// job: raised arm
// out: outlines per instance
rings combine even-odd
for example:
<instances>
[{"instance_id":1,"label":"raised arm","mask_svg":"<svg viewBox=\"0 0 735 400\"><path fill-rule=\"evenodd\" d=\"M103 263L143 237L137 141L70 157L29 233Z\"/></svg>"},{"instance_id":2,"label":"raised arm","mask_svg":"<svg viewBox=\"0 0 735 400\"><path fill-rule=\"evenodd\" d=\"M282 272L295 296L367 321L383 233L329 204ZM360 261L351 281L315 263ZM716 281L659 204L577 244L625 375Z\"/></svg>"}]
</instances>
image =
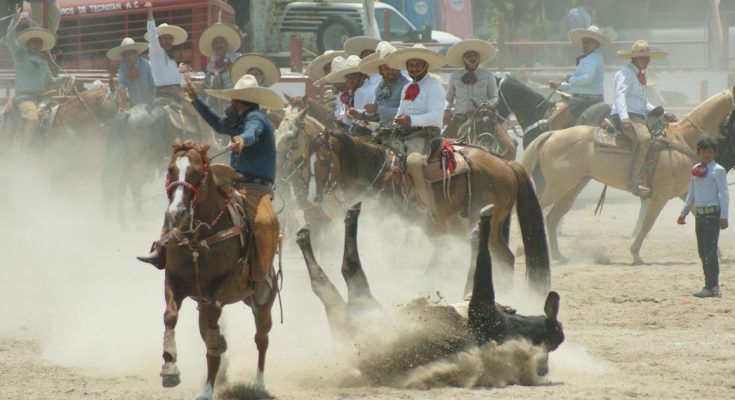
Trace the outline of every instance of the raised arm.
<instances>
[{"instance_id":1,"label":"raised arm","mask_svg":"<svg viewBox=\"0 0 735 400\"><path fill-rule=\"evenodd\" d=\"M151 55L151 60L152 62L154 57L163 53L163 49L160 45L156 31L156 24L154 19L152 3L149 1L145 3L145 7L147 11L147 37L149 41L149 52Z\"/></svg>"}]
</instances>

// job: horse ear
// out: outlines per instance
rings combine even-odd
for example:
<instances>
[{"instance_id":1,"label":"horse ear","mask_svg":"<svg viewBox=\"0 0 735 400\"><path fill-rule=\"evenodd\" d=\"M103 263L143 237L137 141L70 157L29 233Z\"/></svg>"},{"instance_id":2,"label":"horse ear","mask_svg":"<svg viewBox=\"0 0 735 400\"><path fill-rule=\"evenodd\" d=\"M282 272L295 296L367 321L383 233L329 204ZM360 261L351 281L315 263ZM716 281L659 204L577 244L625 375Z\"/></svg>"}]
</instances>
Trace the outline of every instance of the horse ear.
<instances>
[{"instance_id":1,"label":"horse ear","mask_svg":"<svg viewBox=\"0 0 735 400\"><path fill-rule=\"evenodd\" d=\"M550 291L545 302L544 311L546 315L549 320L556 321L557 319L559 308L560 297L558 293L554 291Z\"/></svg>"},{"instance_id":2,"label":"horse ear","mask_svg":"<svg viewBox=\"0 0 735 400\"><path fill-rule=\"evenodd\" d=\"M202 154L206 156L207 153L210 148L210 144L205 144L201 146L200 150Z\"/></svg>"},{"instance_id":3,"label":"horse ear","mask_svg":"<svg viewBox=\"0 0 735 400\"><path fill-rule=\"evenodd\" d=\"M182 145L181 139L178 137L177 136L174 140L173 145L172 143L172 148L176 149L177 148L181 147Z\"/></svg>"},{"instance_id":4,"label":"horse ear","mask_svg":"<svg viewBox=\"0 0 735 400\"><path fill-rule=\"evenodd\" d=\"M292 104L293 97L289 96L286 92L283 92L283 95L286 99L288 104Z\"/></svg>"},{"instance_id":5,"label":"horse ear","mask_svg":"<svg viewBox=\"0 0 735 400\"><path fill-rule=\"evenodd\" d=\"M298 120L304 119L307 114L307 111L309 111L305 108L298 112L297 118L300 119Z\"/></svg>"}]
</instances>

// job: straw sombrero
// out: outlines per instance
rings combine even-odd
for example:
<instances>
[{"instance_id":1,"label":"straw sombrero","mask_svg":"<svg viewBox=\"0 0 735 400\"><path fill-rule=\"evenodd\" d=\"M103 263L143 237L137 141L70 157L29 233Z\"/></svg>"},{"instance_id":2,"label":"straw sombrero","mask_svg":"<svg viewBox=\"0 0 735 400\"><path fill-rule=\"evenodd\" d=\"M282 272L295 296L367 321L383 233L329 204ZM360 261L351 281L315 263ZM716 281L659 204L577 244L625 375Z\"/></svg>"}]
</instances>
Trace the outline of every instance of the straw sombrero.
<instances>
[{"instance_id":1,"label":"straw sombrero","mask_svg":"<svg viewBox=\"0 0 735 400\"><path fill-rule=\"evenodd\" d=\"M352 37L346 40L343 45L345 53L349 56L350 55L355 55L359 57L363 51L368 50L375 51L376 47L380 41L379 39L373 37L367 36L355 36L357 37Z\"/></svg>"},{"instance_id":2,"label":"straw sombrero","mask_svg":"<svg viewBox=\"0 0 735 400\"><path fill-rule=\"evenodd\" d=\"M347 75L361 72L359 64L361 60L359 56L351 55L346 58L340 57L335 58L332 63L332 72L325 77L323 81L330 83L340 83L345 81Z\"/></svg>"},{"instance_id":3,"label":"straw sombrero","mask_svg":"<svg viewBox=\"0 0 735 400\"><path fill-rule=\"evenodd\" d=\"M131 38L127 37L122 40L120 45L116 47L109 50L106 54L107 58L114 61L118 61L122 60L122 54L127 51L134 50L138 54L143 53L148 47L148 43L137 43Z\"/></svg>"},{"instance_id":4,"label":"straw sombrero","mask_svg":"<svg viewBox=\"0 0 735 400\"><path fill-rule=\"evenodd\" d=\"M390 55L397 51L397 48L393 46L390 42L382 41L376 46L376 52L367 56L360 61L360 72L369 75L378 72L380 65L387 64L387 60Z\"/></svg>"},{"instance_id":5,"label":"straw sombrero","mask_svg":"<svg viewBox=\"0 0 735 400\"><path fill-rule=\"evenodd\" d=\"M166 23L161 23L156 29L156 35L159 37L166 35L171 35L173 38L173 45L175 46L185 42L187 40L188 36L187 32L182 28L178 26L173 25L169 25ZM149 43L151 38L148 38L148 34L146 33L145 38Z\"/></svg>"},{"instance_id":6,"label":"straw sombrero","mask_svg":"<svg viewBox=\"0 0 735 400\"><path fill-rule=\"evenodd\" d=\"M447 51L446 58L448 64L455 67L464 67L463 56L467 51L477 51L480 55L480 64L484 63L494 58L497 52L491 44L485 41L477 39L466 39L452 45Z\"/></svg>"},{"instance_id":7,"label":"straw sombrero","mask_svg":"<svg viewBox=\"0 0 735 400\"><path fill-rule=\"evenodd\" d=\"M446 64L446 60L444 56L429 49L420 44L417 44L409 48L400 49L392 53L388 59L387 65L391 68L402 70L406 68L406 62L411 59L420 59L426 61L429 65L429 71L436 71Z\"/></svg>"},{"instance_id":8,"label":"straw sombrero","mask_svg":"<svg viewBox=\"0 0 735 400\"><path fill-rule=\"evenodd\" d=\"M575 44L581 46L584 38L589 38L596 41L600 44L600 47L609 46L612 42L611 35L605 32L598 27L593 25L586 29L574 29L568 32L568 36L570 41Z\"/></svg>"},{"instance_id":9,"label":"straw sombrero","mask_svg":"<svg viewBox=\"0 0 735 400\"><path fill-rule=\"evenodd\" d=\"M207 95L226 100L230 100L235 99L257 104L263 108L274 109L279 109L283 108L283 102L279 95L274 91L268 88L258 86L257 80L254 76L246 74L238 80L232 89L218 90L206 90Z\"/></svg>"},{"instance_id":10,"label":"straw sombrero","mask_svg":"<svg viewBox=\"0 0 735 400\"><path fill-rule=\"evenodd\" d=\"M240 33L233 26L222 23L215 23L204 30L199 39L199 51L206 56L211 57L215 56L214 50L212 45L215 38L220 37L224 38L227 43L227 52L234 52L240 49L242 41Z\"/></svg>"},{"instance_id":11,"label":"straw sombrero","mask_svg":"<svg viewBox=\"0 0 735 400\"><path fill-rule=\"evenodd\" d=\"M260 69L263 74L263 87L267 87L271 86L279 81L281 76L280 70L275 62L267 56L256 53L249 53L241 56L234 61L230 69L230 74L232 81L237 81L243 76L247 74L250 69L255 68Z\"/></svg>"},{"instance_id":12,"label":"straw sombrero","mask_svg":"<svg viewBox=\"0 0 735 400\"><path fill-rule=\"evenodd\" d=\"M618 56L625 59L631 59L637 57L649 57L652 59L657 59L661 58L666 57L668 53L664 51L656 50L652 50L649 45L647 41L643 40L638 40L633 43L631 51L621 50L617 52Z\"/></svg>"},{"instance_id":13,"label":"straw sombrero","mask_svg":"<svg viewBox=\"0 0 735 400\"><path fill-rule=\"evenodd\" d=\"M43 28L35 27L25 29L18 33L17 32L16 41L19 45L23 47L27 47L27 42L32 39L35 38L41 39L43 43L41 51L46 51L50 50L55 46L56 42L56 36L49 30Z\"/></svg>"},{"instance_id":14,"label":"straw sombrero","mask_svg":"<svg viewBox=\"0 0 735 400\"><path fill-rule=\"evenodd\" d=\"M305 72L307 76L311 79L315 81L319 80L325 77L326 75L324 72L324 67L332 62L334 58L338 56L342 57L346 56L345 52L340 50L339 51L329 50L323 54L314 58L308 65Z\"/></svg>"}]
</instances>

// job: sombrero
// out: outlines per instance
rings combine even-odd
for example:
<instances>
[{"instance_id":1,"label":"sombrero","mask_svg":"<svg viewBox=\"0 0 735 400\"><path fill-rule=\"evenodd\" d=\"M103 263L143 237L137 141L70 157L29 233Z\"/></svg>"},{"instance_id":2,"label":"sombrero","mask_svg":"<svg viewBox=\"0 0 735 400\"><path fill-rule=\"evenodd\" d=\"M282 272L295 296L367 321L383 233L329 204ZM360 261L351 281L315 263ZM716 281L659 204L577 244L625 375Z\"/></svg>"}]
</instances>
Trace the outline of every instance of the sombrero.
<instances>
[{"instance_id":1,"label":"sombrero","mask_svg":"<svg viewBox=\"0 0 735 400\"><path fill-rule=\"evenodd\" d=\"M306 69L306 75L311 79L315 81L319 80L325 77L326 75L324 72L324 67L333 61L334 58L338 56L345 57L346 55L344 51L340 51L328 50L323 54L314 58L308 65Z\"/></svg>"},{"instance_id":2,"label":"sombrero","mask_svg":"<svg viewBox=\"0 0 735 400\"><path fill-rule=\"evenodd\" d=\"M230 74L232 81L238 81L242 76L246 75L251 68L256 68L261 70L263 74L263 87L269 87L278 82L281 76L280 70L274 61L268 57L264 55L256 53L249 53L241 56L236 60L233 63L230 69Z\"/></svg>"},{"instance_id":3,"label":"sombrero","mask_svg":"<svg viewBox=\"0 0 735 400\"><path fill-rule=\"evenodd\" d=\"M137 43L131 38L127 37L122 40L121 45L111 49L106 53L107 58L111 60L116 61L122 60L122 55L124 52L132 50L139 54L143 53L148 47L148 43Z\"/></svg>"},{"instance_id":4,"label":"sombrero","mask_svg":"<svg viewBox=\"0 0 735 400\"><path fill-rule=\"evenodd\" d=\"M187 40L188 36L187 32L182 28L178 26L173 25L169 25L166 23L161 23L156 29L156 34L158 37L166 35L171 35L173 38L173 45L175 46L185 42ZM150 43L150 38L148 38L148 34L146 32L145 39Z\"/></svg>"},{"instance_id":5,"label":"sombrero","mask_svg":"<svg viewBox=\"0 0 735 400\"><path fill-rule=\"evenodd\" d=\"M55 46L56 42L56 36L49 30L43 28L35 27L25 29L18 33L17 32L16 41L19 45L23 47L27 47L27 42L32 39L35 38L42 40L43 44L40 51L47 51L51 49Z\"/></svg>"},{"instance_id":6,"label":"sombrero","mask_svg":"<svg viewBox=\"0 0 735 400\"><path fill-rule=\"evenodd\" d=\"M447 51L446 58L448 64L455 67L464 67L463 58L464 54L469 51L475 51L479 53L480 57L480 63L484 63L494 58L497 52L491 44L485 41L477 39L466 39L452 45Z\"/></svg>"},{"instance_id":7,"label":"sombrero","mask_svg":"<svg viewBox=\"0 0 735 400\"><path fill-rule=\"evenodd\" d=\"M363 51L368 50L375 51L376 47L380 41L379 39L373 37L367 36L355 36L357 37L352 37L346 40L343 45L345 53L349 56L350 55L362 56L361 55Z\"/></svg>"},{"instance_id":8,"label":"sombrero","mask_svg":"<svg viewBox=\"0 0 735 400\"><path fill-rule=\"evenodd\" d=\"M631 59L637 57L649 57L652 59L657 59L665 57L668 53L664 51L656 50L652 50L649 45L647 41L643 40L638 40L633 43L631 51L619 50L617 53L619 57L626 59Z\"/></svg>"},{"instance_id":9,"label":"sombrero","mask_svg":"<svg viewBox=\"0 0 735 400\"><path fill-rule=\"evenodd\" d=\"M605 32L598 27L593 25L586 29L574 29L568 32L568 36L570 41L575 44L581 46L584 38L589 38L596 41L600 44L600 47L609 46L612 42L610 35Z\"/></svg>"},{"instance_id":10,"label":"sombrero","mask_svg":"<svg viewBox=\"0 0 735 400\"><path fill-rule=\"evenodd\" d=\"M279 109L283 108L283 102L279 95L274 91L268 88L258 86L257 80L254 76L246 74L237 81L233 89L217 90L206 90L207 95L226 100L230 100L235 99L257 104L263 108L274 109Z\"/></svg>"},{"instance_id":11,"label":"sombrero","mask_svg":"<svg viewBox=\"0 0 735 400\"><path fill-rule=\"evenodd\" d=\"M351 55L346 58L340 57L335 58L332 63L332 71L323 80L329 83L340 83L345 81L347 75L354 73L361 73L359 64L361 60L359 56Z\"/></svg>"},{"instance_id":12,"label":"sombrero","mask_svg":"<svg viewBox=\"0 0 735 400\"><path fill-rule=\"evenodd\" d=\"M215 56L214 50L212 45L215 38L220 37L224 38L227 43L227 52L233 52L240 49L242 40L239 32L233 26L222 23L216 23L206 28L202 33L199 39L199 51L206 56L211 57Z\"/></svg>"},{"instance_id":13,"label":"sombrero","mask_svg":"<svg viewBox=\"0 0 735 400\"><path fill-rule=\"evenodd\" d=\"M360 61L360 72L369 75L376 73L379 69L379 66L387 63L387 60L390 55L397 51L397 48L393 46L390 42L382 41L376 46L376 52L367 56Z\"/></svg>"},{"instance_id":14,"label":"sombrero","mask_svg":"<svg viewBox=\"0 0 735 400\"><path fill-rule=\"evenodd\" d=\"M409 48L400 49L392 53L388 59L387 65L391 68L401 70L406 68L406 62L411 59L420 59L426 61L429 65L429 71L434 71L439 69L446 64L446 60L444 56L426 48L422 44L417 44Z\"/></svg>"}]
</instances>

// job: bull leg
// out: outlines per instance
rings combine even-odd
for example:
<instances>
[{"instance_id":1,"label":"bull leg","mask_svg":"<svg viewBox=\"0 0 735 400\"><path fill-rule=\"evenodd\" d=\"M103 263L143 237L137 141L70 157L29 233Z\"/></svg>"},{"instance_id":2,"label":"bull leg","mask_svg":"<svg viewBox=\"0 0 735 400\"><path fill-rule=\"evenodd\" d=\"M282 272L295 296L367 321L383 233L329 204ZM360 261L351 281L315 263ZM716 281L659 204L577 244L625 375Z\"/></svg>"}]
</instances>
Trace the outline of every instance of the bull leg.
<instances>
[{"instance_id":1,"label":"bull leg","mask_svg":"<svg viewBox=\"0 0 735 400\"><path fill-rule=\"evenodd\" d=\"M179 311L183 300L182 296L175 294L170 280L167 276L165 279L165 295L166 309L164 315L164 322L165 328L163 350L163 355L164 363L160 373L163 387L172 387L177 386L180 382L180 372L176 364L177 358L177 351L175 339L175 328L177 324Z\"/></svg>"},{"instance_id":2,"label":"bull leg","mask_svg":"<svg viewBox=\"0 0 735 400\"><path fill-rule=\"evenodd\" d=\"M227 347L225 339L221 334L218 322L222 312L222 305L218 302L208 304L199 303L199 326L200 334L206 345L207 351L207 379L202 393L196 400L213 400L214 396L214 385L221 362L221 355L226 351Z\"/></svg>"},{"instance_id":3,"label":"bull leg","mask_svg":"<svg viewBox=\"0 0 735 400\"><path fill-rule=\"evenodd\" d=\"M468 311L468 327L479 343L483 343L487 341L488 337L494 330L495 326L494 322L496 314L495 303L495 295L492 276L492 262L488 245L488 240L491 240L492 220L493 204L482 210L479 226L478 248L475 271L473 279L474 283Z\"/></svg>"},{"instance_id":4,"label":"bull leg","mask_svg":"<svg viewBox=\"0 0 735 400\"><path fill-rule=\"evenodd\" d=\"M509 211L496 214L494 218L490 221L490 226L489 249L496 258L498 267L496 277L501 282L507 282L511 284L506 287L512 287L512 283L514 279L514 271L515 257L508 245L506 230L506 221L509 220ZM482 239L480 236L480 245L482 246ZM495 211L499 210L496 206Z\"/></svg>"},{"instance_id":5,"label":"bull leg","mask_svg":"<svg viewBox=\"0 0 735 400\"><path fill-rule=\"evenodd\" d=\"M333 335L340 338L344 338L345 332L345 317L346 303L332 283L317 262L313 253L310 236L310 230L306 228L302 228L297 233L297 243L301 249L306 263L311 285L313 291L324 305L330 327Z\"/></svg>"},{"instance_id":6,"label":"bull leg","mask_svg":"<svg viewBox=\"0 0 735 400\"><path fill-rule=\"evenodd\" d=\"M381 309L380 305L372 296L367 278L361 265L357 244L357 235L358 219L361 209L361 201L350 207L345 218L345 237L343 261L341 271L348 288L348 308L353 304L358 305L362 308L373 309Z\"/></svg>"}]
</instances>

